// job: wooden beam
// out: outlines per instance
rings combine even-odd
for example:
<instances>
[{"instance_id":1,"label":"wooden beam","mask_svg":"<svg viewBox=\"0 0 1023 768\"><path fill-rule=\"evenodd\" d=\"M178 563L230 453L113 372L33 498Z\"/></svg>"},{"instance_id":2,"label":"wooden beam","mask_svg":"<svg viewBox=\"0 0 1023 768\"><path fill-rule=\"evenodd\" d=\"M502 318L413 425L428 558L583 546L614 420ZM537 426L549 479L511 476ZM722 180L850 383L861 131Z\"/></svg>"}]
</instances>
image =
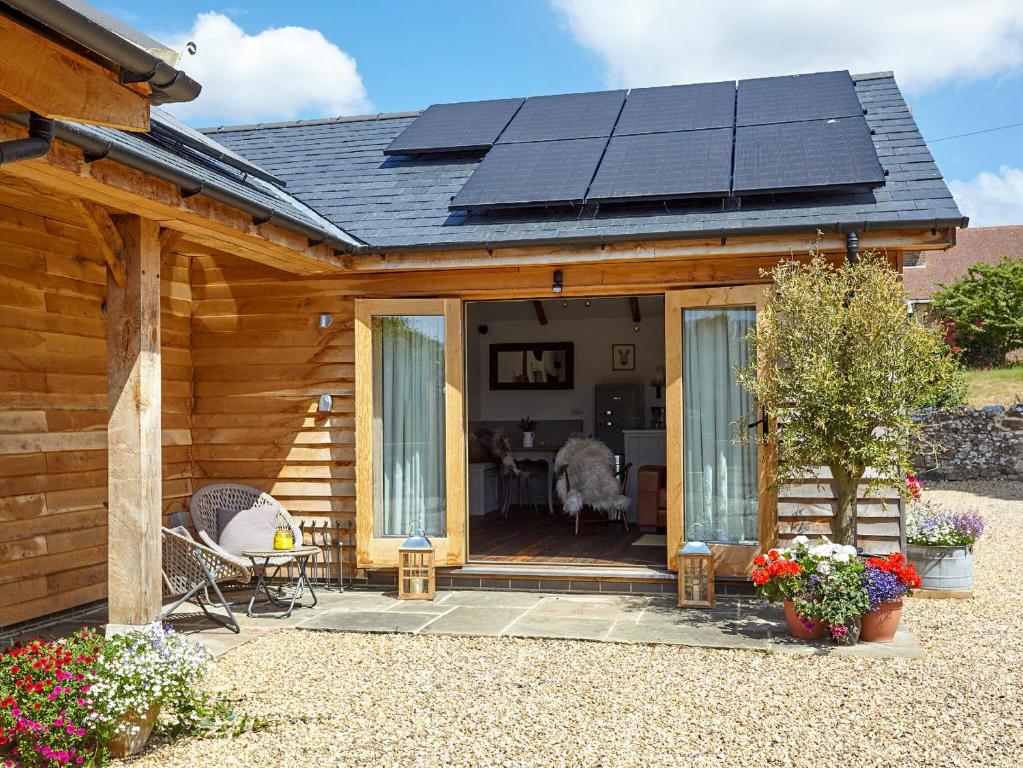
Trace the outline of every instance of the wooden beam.
<instances>
[{"instance_id":1,"label":"wooden beam","mask_svg":"<svg viewBox=\"0 0 1023 768\"><path fill-rule=\"evenodd\" d=\"M160 270L160 255L157 224L137 216L121 216L116 221L123 241L126 281L123 288L117 285L108 271L108 325L107 354L108 402L108 622L115 626L139 626L155 620L161 611L161 516L162 512Z\"/></svg>"},{"instance_id":2,"label":"wooden beam","mask_svg":"<svg viewBox=\"0 0 1023 768\"><path fill-rule=\"evenodd\" d=\"M822 253L846 254L846 239L844 234L824 233L819 240L811 233L793 233L785 235L728 237L724 242L719 238L705 238L629 241L602 246L588 245L518 246L503 248L495 244L491 252L482 249L422 251L358 255L350 257L349 269L354 272L389 272L425 269L484 269L504 267L534 267L564 265L600 264L636 260L701 259L711 257L734 256L738 257L804 255L816 241ZM861 252L901 250L945 250L953 244L953 228L874 231L860 234Z\"/></svg>"},{"instance_id":3,"label":"wooden beam","mask_svg":"<svg viewBox=\"0 0 1023 768\"><path fill-rule=\"evenodd\" d=\"M71 51L6 17L0 16L0 48L4 53L0 65L0 96L46 117L70 120L138 132L148 131L149 126L149 109L148 86L130 86L120 83L116 74L85 57Z\"/></svg>"},{"instance_id":4,"label":"wooden beam","mask_svg":"<svg viewBox=\"0 0 1023 768\"><path fill-rule=\"evenodd\" d=\"M541 301L533 301L532 304L539 324L543 326L548 324L548 320Z\"/></svg>"},{"instance_id":5,"label":"wooden beam","mask_svg":"<svg viewBox=\"0 0 1023 768\"><path fill-rule=\"evenodd\" d=\"M159 243L161 255L161 260L165 260L170 257L175 249L183 238L183 232L174 229L161 228L159 236Z\"/></svg>"},{"instance_id":6,"label":"wooden beam","mask_svg":"<svg viewBox=\"0 0 1023 768\"><path fill-rule=\"evenodd\" d=\"M641 322L641 315L639 303L639 297L633 296L629 298L630 313L633 323L638 324Z\"/></svg>"},{"instance_id":7,"label":"wooden beam","mask_svg":"<svg viewBox=\"0 0 1023 768\"><path fill-rule=\"evenodd\" d=\"M101 250L115 284L122 289L125 285L124 245L120 234L113 222L110 215L104 208L91 202L78 199L71 199L72 206L78 211L83 223Z\"/></svg>"},{"instance_id":8,"label":"wooden beam","mask_svg":"<svg viewBox=\"0 0 1023 768\"><path fill-rule=\"evenodd\" d=\"M110 160L86 163L81 150L58 140L46 158L4 166L0 171L5 176L15 177L64 196L86 199L112 210L134 213L155 221L161 226L182 231L190 241L201 243L217 250L298 274L319 274L345 270L343 263L327 245L310 246L307 238L272 224L254 225L250 215L200 194L185 199L175 185ZM25 137L25 128L0 119L0 141Z\"/></svg>"}]
</instances>

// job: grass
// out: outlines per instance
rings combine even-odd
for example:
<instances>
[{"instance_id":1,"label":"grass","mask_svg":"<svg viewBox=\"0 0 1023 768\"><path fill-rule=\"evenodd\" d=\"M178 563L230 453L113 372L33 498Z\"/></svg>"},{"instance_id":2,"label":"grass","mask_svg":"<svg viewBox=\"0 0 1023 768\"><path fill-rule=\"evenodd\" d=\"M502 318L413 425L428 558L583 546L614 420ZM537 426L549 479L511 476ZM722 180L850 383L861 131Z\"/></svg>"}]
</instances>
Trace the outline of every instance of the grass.
<instances>
[{"instance_id":1,"label":"grass","mask_svg":"<svg viewBox=\"0 0 1023 768\"><path fill-rule=\"evenodd\" d=\"M977 408L987 405L999 405L1008 406L1023 400L1023 364L1006 368L983 370L964 370L967 386L967 400L970 405Z\"/></svg>"}]
</instances>

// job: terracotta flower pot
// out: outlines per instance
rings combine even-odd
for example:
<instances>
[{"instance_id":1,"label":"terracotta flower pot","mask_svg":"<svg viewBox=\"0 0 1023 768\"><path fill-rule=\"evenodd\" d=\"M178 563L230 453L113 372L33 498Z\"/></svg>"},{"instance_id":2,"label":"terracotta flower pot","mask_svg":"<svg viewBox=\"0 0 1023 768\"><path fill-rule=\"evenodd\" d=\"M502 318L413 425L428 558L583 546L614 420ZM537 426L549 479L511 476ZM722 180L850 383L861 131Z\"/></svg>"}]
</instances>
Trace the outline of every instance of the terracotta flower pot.
<instances>
[{"instance_id":1,"label":"terracotta flower pot","mask_svg":"<svg viewBox=\"0 0 1023 768\"><path fill-rule=\"evenodd\" d=\"M867 613L862 617L861 632L861 640L868 642L892 642L900 621L903 602L900 598L899 600L881 604L876 611Z\"/></svg>"},{"instance_id":2,"label":"terracotta flower pot","mask_svg":"<svg viewBox=\"0 0 1023 768\"><path fill-rule=\"evenodd\" d=\"M796 612L792 601L784 601L784 611L790 634L796 639L805 640L815 640L822 639L825 635L825 626L818 620L814 619L810 620L812 628L808 630Z\"/></svg>"},{"instance_id":3,"label":"terracotta flower pot","mask_svg":"<svg viewBox=\"0 0 1023 768\"><path fill-rule=\"evenodd\" d=\"M128 712L122 717L120 722L128 726L127 731L109 740L106 745L109 753L112 757L121 758L134 755L141 751L147 743L154 727L161 707L160 702L151 706L149 710L141 715L135 712Z\"/></svg>"}]
</instances>

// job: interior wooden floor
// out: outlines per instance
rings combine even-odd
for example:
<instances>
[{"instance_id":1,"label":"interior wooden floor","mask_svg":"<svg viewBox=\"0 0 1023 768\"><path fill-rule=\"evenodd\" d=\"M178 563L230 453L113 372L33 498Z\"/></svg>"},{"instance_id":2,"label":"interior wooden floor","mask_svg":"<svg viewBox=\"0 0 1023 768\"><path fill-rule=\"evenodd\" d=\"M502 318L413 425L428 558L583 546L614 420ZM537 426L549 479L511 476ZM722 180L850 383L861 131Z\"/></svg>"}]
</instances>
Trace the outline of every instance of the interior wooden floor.
<instances>
[{"instance_id":1,"label":"interior wooden floor","mask_svg":"<svg viewBox=\"0 0 1023 768\"><path fill-rule=\"evenodd\" d=\"M580 565L632 565L663 566L665 562L665 546L637 546L633 544L644 534L633 524L626 533L621 522L594 521L589 523L584 515L578 536L574 532L574 520L559 513L551 515L544 508L539 516L529 507L512 507L507 518L498 513L470 517L469 534L469 561L477 562L546 563Z\"/></svg>"}]
</instances>

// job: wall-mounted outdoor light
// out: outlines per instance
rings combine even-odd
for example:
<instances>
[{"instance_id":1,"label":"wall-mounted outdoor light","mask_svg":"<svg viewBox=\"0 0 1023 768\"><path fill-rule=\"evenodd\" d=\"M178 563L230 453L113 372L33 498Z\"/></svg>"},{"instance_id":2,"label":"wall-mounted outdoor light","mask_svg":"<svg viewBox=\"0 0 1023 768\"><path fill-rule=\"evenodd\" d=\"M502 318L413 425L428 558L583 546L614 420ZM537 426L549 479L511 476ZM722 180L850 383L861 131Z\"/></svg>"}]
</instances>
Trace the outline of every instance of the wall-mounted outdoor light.
<instances>
[{"instance_id":1,"label":"wall-mounted outdoor light","mask_svg":"<svg viewBox=\"0 0 1023 768\"><path fill-rule=\"evenodd\" d=\"M328 413L332 412L332 396L328 394L324 394L319 397L317 411L321 413Z\"/></svg>"},{"instance_id":2,"label":"wall-mounted outdoor light","mask_svg":"<svg viewBox=\"0 0 1023 768\"><path fill-rule=\"evenodd\" d=\"M552 289L553 293L558 294L562 293L563 289L563 274L562 270L556 270L553 274L553 282Z\"/></svg>"},{"instance_id":3,"label":"wall-mounted outdoor light","mask_svg":"<svg viewBox=\"0 0 1023 768\"><path fill-rule=\"evenodd\" d=\"M329 313L321 313L319 316L318 327L321 329L325 329L331 326L333 321L332 315Z\"/></svg>"}]
</instances>

